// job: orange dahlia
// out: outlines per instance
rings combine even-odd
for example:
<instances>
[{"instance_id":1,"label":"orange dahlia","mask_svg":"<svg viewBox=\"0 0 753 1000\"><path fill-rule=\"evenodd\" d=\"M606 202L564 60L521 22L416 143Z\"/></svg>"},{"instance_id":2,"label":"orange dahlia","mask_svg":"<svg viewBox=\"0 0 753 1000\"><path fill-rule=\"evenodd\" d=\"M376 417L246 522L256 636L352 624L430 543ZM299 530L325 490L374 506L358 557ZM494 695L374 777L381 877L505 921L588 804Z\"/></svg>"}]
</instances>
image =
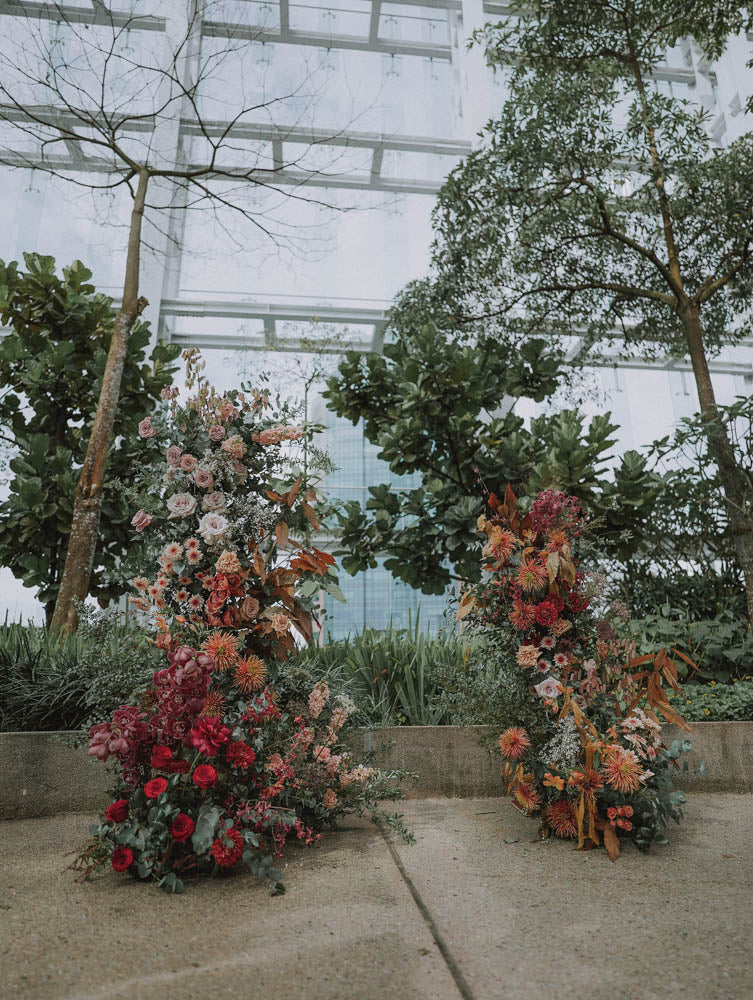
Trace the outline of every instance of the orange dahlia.
<instances>
[{"instance_id":1,"label":"orange dahlia","mask_svg":"<svg viewBox=\"0 0 753 1000\"><path fill-rule=\"evenodd\" d=\"M258 657L252 655L245 658L239 659L235 665L234 684L244 692L257 691L263 687L267 672L265 662Z\"/></svg>"},{"instance_id":2,"label":"orange dahlia","mask_svg":"<svg viewBox=\"0 0 753 1000\"><path fill-rule=\"evenodd\" d=\"M540 589L548 578L548 574L546 568L539 563L524 560L520 566L515 581L520 588L524 591L535 591Z\"/></svg>"},{"instance_id":3,"label":"orange dahlia","mask_svg":"<svg viewBox=\"0 0 753 1000\"><path fill-rule=\"evenodd\" d=\"M606 755L603 765L603 772L608 784L617 791L626 794L635 793L640 787L643 770L635 754L628 750L615 749Z\"/></svg>"},{"instance_id":4,"label":"orange dahlia","mask_svg":"<svg viewBox=\"0 0 753 1000\"><path fill-rule=\"evenodd\" d=\"M541 797L534 787L532 783L528 781L519 782L513 793L513 798L515 802L522 811L526 813L531 813L537 811L541 804Z\"/></svg>"},{"instance_id":5,"label":"orange dahlia","mask_svg":"<svg viewBox=\"0 0 753 1000\"><path fill-rule=\"evenodd\" d=\"M516 599L513 602L513 610L509 612L508 617L510 622L517 628L523 630L529 629L534 622L534 616L535 606Z\"/></svg>"},{"instance_id":6,"label":"orange dahlia","mask_svg":"<svg viewBox=\"0 0 753 1000\"><path fill-rule=\"evenodd\" d=\"M577 832L577 821L573 807L568 799L563 798L550 805L545 811L546 820L553 833L558 837L565 839L574 838Z\"/></svg>"},{"instance_id":7,"label":"orange dahlia","mask_svg":"<svg viewBox=\"0 0 753 1000\"><path fill-rule=\"evenodd\" d=\"M228 633L215 631L205 641L202 647L207 654L212 657L218 670L223 671L232 666L238 659L238 638Z\"/></svg>"},{"instance_id":8,"label":"orange dahlia","mask_svg":"<svg viewBox=\"0 0 753 1000\"><path fill-rule=\"evenodd\" d=\"M200 714L204 716L208 716L214 718L222 718L225 698L219 691L213 690L207 694L204 704Z\"/></svg>"},{"instance_id":9,"label":"orange dahlia","mask_svg":"<svg viewBox=\"0 0 753 1000\"><path fill-rule=\"evenodd\" d=\"M520 760L524 755L527 749L530 745L530 740L525 730L520 727L510 727L503 732L499 738L498 743L502 755L509 760Z\"/></svg>"}]
</instances>

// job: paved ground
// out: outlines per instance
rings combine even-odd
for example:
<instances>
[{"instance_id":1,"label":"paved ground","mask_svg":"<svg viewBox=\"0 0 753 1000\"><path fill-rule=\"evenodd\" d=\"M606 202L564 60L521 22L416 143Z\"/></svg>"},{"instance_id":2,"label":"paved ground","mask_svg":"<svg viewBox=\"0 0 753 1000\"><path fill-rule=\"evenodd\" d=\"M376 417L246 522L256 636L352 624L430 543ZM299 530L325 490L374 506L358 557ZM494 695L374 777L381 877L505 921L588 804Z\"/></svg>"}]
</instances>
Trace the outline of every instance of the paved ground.
<instances>
[{"instance_id":1,"label":"paved ground","mask_svg":"<svg viewBox=\"0 0 753 1000\"><path fill-rule=\"evenodd\" d=\"M315 850L295 849L286 875L287 895L271 898L249 875L201 884L174 898L110 872L82 885L74 881L64 855L86 835L89 818L78 815L0 823L0 997L35 1000L187 1000L232 996L245 1000L362 1000L433 998L440 1000L571 1000L750 1000L753 996L750 950L753 934L753 796L695 794L671 845L644 857L629 849L614 866L603 852L576 853L567 842L536 843L535 828L502 799L409 801L403 810L418 839L416 846L388 845L374 826L356 821Z\"/></svg>"}]
</instances>

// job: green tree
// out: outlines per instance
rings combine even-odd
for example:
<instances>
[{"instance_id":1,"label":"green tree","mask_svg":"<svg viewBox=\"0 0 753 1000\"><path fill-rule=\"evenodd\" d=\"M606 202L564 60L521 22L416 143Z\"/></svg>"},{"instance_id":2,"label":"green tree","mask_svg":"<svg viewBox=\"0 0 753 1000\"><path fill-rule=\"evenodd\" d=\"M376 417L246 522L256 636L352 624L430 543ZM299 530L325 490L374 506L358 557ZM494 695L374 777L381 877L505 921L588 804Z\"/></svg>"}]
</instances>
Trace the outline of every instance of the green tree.
<instances>
[{"instance_id":1,"label":"green tree","mask_svg":"<svg viewBox=\"0 0 753 1000\"><path fill-rule=\"evenodd\" d=\"M364 508L357 500L343 503L339 526L344 568L351 573L375 566L378 558L385 557L385 567L401 580L428 593L442 593L452 579L477 580L480 572L480 544L475 522L484 509L483 488L502 494L508 481L516 490L528 492L555 486L579 497L605 522L604 543L608 552L619 556L627 544L624 534L640 521L641 513L655 495L654 478L642 456L629 451L616 471L618 486L606 475L615 428L608 415L597 415L586 428L583 416L573 409L534 419L528 429L512 407L520 397L544 401L566 377L559 355L541 339L524 340L514 351L501 351L498 343L488 338L480 344L458 344L454 330L427 324L412 331L410 323L420 315L412 289L398 303L393 319L394 342L386 344L383 355L348 353L324 394L332 411L355 422L363 420L366 438L380 447L379 456L396 476L414 474L420 482L409 487L374 485Z\"/></svg>"},{"instance_id":2,"label":"green tree","mask_svg":"<svg viewBox=\"0 0 753 1000\"><path fill-rule=\"evenodd\" d=\"M112 301L88 283L92 274L77 260L58 277L53 258L25 253L26 271L20 271L16 262L0 263L0 320L12 331L0 341L0 437L15 455L10 461L10 495L0 507L0 562L27 586L39 587L38 598L44 604L48 623L51 619L61 579L71 526L75 492L99 395L114 324ZM124 367L121 396L103 489L103 514L94 557L94 571L89 592L104 602L124 592L113 570L132 539L128 508L118 480L128 481L144 450L138 447L137 426L144 414L150 412L176 370L171 364L180 351L176 345L156 345L145 364L150 335L148 325L138 321L131 334Z\"/></svg>"},{"instance_id":3,"label":"green tree","mask_svg":"<svg viewBox=\"0 0 753 1000\"><path fill-rule=\"evenodd\" d=\"M743 27L743 8L738 4L679 0L658 4L644 0L511 0L508 17L480 34L489 62L505 75L508 96L498 117L485 128L483 144L452 173L441 191L434 218L436 236L430 292L441 312L472 333L484 326L506 346L531 329L569 340L570 349L583 357L596 343L651 357L690 356L709 442L735 541L736 559L744 577L749 618L753 621L753 526L746 512L744 478L718 410L708 364L708 355L749 333L753 270L753 135L747 134L721 149L710 134L708 113L696 103L661 92L655 81L668 49L691 34L707 57L720 53L729 33Z\"/></svg>"}]
</instances>

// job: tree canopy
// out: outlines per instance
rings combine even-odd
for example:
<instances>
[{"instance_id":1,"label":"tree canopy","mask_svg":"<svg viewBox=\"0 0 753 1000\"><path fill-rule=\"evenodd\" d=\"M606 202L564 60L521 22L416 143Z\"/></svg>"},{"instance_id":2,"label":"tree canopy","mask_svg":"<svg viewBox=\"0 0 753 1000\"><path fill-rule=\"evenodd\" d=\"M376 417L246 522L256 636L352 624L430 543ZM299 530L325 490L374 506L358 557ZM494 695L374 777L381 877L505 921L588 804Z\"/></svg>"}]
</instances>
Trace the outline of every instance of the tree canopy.
<instances>
[{"instance_id":1,"label":"tree canopy","mask_svg":"<svg viewBox=\"0 0 753 1000\"><path fill-rule=\"evenodd\" d=\"M114 322L112 301L90 285L91 272L78 260L57 275L54 258L25 253L25 272L16 262L0 263L0 319L12 331L0 341L0 434L13 453L9 496L0 507L0 562L27 586L39 588L38 597L51 615L60 581L71 524L75 488L96 406ZM105 602L126 590L112 570L131 542L130 515L118 481L130 479L138 451L137 425L144 414L151 411L163 388L170 384L179 347L157 343L146 358L151 335L147 324L138 322L131 336L123 376L123 389L103 492L103 514L95 557L91 594Z\"/></svg>"},{"instance_id":2,"label":"tree canopy","mask_svg":"<svg viewBox=\"0 0 753 1000\"><path fill-rule=\"evenodd\" d=\"M743 513L746 481L717 407L707 358L750 332L753 285L753 134L746 134L722 148L710 130L710 113L702 103L661 89L657 81L671 48L688 56L702 73L705 59L720 53L730 32L745 27L747 16L739 4L676 0L660 5L640 0L511 0L506 17L476 35L491 65L504 76L506 98L500 112L483 130L481 145L450 174L439 195L433 218L435 234L430 275L406 289L392 319L399 331L434 317L459 339L482 350L490 338L504 358L533 338L545 337L575 363L637 353L646 358L690 357L710 448L735 540L737 562L745 578L749 616L753 621L753 525Z\"/></svg>"}]
</instances>

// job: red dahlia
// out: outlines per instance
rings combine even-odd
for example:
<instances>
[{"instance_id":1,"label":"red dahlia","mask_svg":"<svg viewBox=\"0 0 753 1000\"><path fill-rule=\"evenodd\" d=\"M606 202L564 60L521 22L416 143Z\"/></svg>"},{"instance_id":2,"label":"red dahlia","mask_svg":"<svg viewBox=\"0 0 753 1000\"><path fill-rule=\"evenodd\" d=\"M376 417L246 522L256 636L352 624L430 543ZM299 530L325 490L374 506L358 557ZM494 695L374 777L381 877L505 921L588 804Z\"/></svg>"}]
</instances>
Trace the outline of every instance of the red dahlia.
<instances>
[{"instance_id":1,"label":"red dahlia","mask_svg":"<svg viewBox=\"0 0 753 1000\"><path fill-rule=\"evenodd\" d=\"M226 760L234 767L245 769L250 768L254 763L256 756L255 751L245 743L241 741L231 743L226 752Z\"/></svg>"},{"instance_id":2,"label":"red dahlia","mask_svg":"<svg viewBox=\"0 0 753 1000\"><path fill-rule=\"evenodd\" d=\"M239 861L243 853L244 845L242 834L232 826L223 833L214 841L210 849L210 853L220 867L232 867Z\"/></svg>"},{"instance_id":3,"label":"red dahlia","mask_svg":"<svg viewBox=\"0 0 753 1000\"><path fill-rule=\"evenodd\" d=\"M192 745L202 753L208 756L215 756L221 747L229 741L231 734L231 729L223 724L218 717L200 716L191 732Z\"/></svg>"}]
</instances>

